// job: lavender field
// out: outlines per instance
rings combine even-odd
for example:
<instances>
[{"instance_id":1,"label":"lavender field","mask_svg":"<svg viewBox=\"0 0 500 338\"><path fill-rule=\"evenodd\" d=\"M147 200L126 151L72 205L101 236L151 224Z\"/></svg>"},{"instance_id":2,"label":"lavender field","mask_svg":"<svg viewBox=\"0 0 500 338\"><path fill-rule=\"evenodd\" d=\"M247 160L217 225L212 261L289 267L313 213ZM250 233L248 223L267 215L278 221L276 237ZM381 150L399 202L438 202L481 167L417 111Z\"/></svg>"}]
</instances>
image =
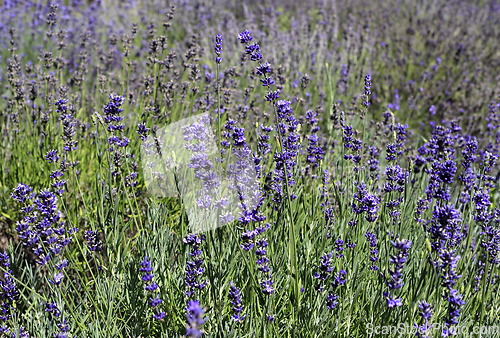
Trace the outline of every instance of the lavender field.
<instances>
[{"instance_id":1,"label":"lavender field","mask_svg":"<svg viewBox=\"0 0 500 338\"><path fill-rule=\"evenodd\" d=\"M500 337L499 257L500 247L500 203L498 158L500 147L500 1L349 0L273 1L185 0L160 1L76 0L0 0L0 337L389 337Z\"/></svg>"}]
</instances>

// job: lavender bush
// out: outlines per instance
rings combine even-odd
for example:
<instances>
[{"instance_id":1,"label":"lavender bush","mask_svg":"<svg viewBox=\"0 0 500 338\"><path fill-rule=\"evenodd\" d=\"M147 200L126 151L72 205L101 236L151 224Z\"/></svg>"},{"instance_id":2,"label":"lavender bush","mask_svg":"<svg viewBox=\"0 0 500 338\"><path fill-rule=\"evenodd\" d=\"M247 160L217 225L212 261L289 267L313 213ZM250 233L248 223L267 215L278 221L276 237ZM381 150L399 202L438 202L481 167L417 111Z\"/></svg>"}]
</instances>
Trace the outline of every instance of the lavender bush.
<instances>
[{"instance_id":1,"label":"lavender bush","mask_svg":"<svg viewBox=\"0 0 500 338\"><path fill-rule=\"evenodd\" d=\"M500 226L498 157L500 148L500 53L500 1L436 1L273 1L264 6L251 1L94 1L32 1L0 1L0 119L1 123L0 202L0 335L7 337L345 337L389 336L448 337L487 327L489 334L500 334L499 262ZM404 326L406 334L373 328Z\"/></svg>"}]
</instances>

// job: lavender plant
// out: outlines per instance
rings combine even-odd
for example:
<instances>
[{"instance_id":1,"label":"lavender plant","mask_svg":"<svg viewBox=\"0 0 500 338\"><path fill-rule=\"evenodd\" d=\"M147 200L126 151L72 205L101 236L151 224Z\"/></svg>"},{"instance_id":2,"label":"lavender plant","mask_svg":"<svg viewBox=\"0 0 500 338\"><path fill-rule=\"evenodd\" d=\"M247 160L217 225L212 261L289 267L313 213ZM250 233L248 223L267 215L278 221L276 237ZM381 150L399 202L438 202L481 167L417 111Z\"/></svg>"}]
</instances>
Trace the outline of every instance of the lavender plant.
<instances>
[{"instance_id":1,"label":"lavender plant","mask_svg":"<svg viewBox=\"0 0 500 338\"><path fill-rule=\"evenodd\" d=\"M204 1L58 1L33 1L1 1L0 6L0 252L0 335L8 337L331 337L379 337L374 328L408 324L404 336L435 337L461 336L464 328L494 328L500 324L498 290L500 253L499 168L500 133L497 42L500 38L499 2L327 1L292 2L280 0L264 5L254 2ZM177 164L183 161L191 171L176 168L164 176L167 158ZM159 181L156 191L150 186L148 174ZM170 135L161 132L168 126L181 126ZM234 199L239 212L228 212Z\"/></svg>"}]
</instances>

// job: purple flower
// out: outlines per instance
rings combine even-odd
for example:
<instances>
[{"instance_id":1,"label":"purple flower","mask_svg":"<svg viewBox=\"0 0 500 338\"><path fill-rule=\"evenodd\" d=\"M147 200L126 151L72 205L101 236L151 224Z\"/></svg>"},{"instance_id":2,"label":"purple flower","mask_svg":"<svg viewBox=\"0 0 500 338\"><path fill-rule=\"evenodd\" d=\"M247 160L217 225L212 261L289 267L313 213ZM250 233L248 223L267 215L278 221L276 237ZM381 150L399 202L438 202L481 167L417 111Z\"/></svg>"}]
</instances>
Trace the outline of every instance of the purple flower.
<instances>
[{"instance_id":1,"label":"purple flower","mask_svg":"<svg viewBox=\"0 0 500 338\"><path fill-rule=\"evenodd\" d=\"M145 290L150 292L154 291L158 289L158 285L153 281L151 279L151 282L145 286Z\"/></svg>"},{"instance_id":2,"label":"purple flower","mask_svg":"<svg viewBox=\"0 0 500 338\"><path fill-rule=\"evenodd\" d=\"M61 315L61 311L58 309L57 304L53 302L54 303L46 303L46 307L45 311L52 314L58 321L57 325L56 323L57 328L61 331L56 334L55 333L55 337L67 337L67 332L68 332L70 328L67 322L67 319L62 317Z\"/></svg>"},{"instance_id":3,"label":"purple flower","mask_svg":"<svg viewBox=\"0 0 500 338\"><path fill-rule=\"evenodd\" d=\"M272 176L273 203L275 210L279 209L284 198L286 198L285 191L295 184L293 177L293 169L296 165L296 158L299 152L300 146L300 138L297 132L298 123L293 114L290 101L280 100L276 102L276 110L278 119L277 123L277 127L281 136L281 151L276 152L274 157L276 168ZM290 192L290 199L294 200L296 196ZM288 187L284 186L288 180Z\"/></svg>"},{"instance_id":4,"label":"purple flower","mask_svg":"<svg viewBox=\"0 0 500 338\"><path fill-rule=\"evenodd\" d=\"M369 96L371 93L371 78L369 74L368 73L365 77L365 88L364 86L365 92L365 100L363 103L367 108L370 104L369 100Z\"/></svg>"},{"instance_id":5,"label":"purple flower","mask_svg":"<svg viewBox=\"0 0 500 338\"><path fill-rule=\"evenodd\" d=\"M255 53L260 52L260 46L258 44L254 43L252 44L247 45L245 50L246 54L251 55Z\"/></svg>"},{"instance_id":6,"label":"purple flower","mask_svg":"<svg viewBox=\"0 0 500 338\"><path fill-rule=\"evenodd\" d=\"M257 69L256 70L255 73L259 76L267 76L265 75L271 72L270 64L266 62L267 63L261 64L255 68Z\"/></svg>"},{"instance_id":7,"label":"purple flower","mask_svg":"<svg viewBox=\"0 0 500 338\"><path fill-rule=\"evenodd\" d=\"M306 161L314 167L319 167L319 162L323 159L324 151L318 144L319 140L317 133L320 129L317 123L316 117L318 113L311 111L307 111L305 116L307 121L311 128L311 135L306 136L309 142L309 144L306 150L308 154Z\"/></svg>"},{"instance_id":8,"label":"purple flower","mask_svg":"<svg viewBox=\"0 0 500 338\"><path fill-rule=\"evenodd\" d=\"M151 307L155 307L162 303L162 298L161 300L157 294L156 298L150 298L150 302L149 303Z\"/></svg>"},{"instance_id":9,"label":"purple flower","mask_svg":"<svg viewBox=\"0 0 500 338\"><path fill-rule=\"evenodd\" d=\"M243 306L241 296L240 289L239 289L233 285L235 284L231 280L230 286L229 297L233 312L232 318L234 321L241 322L245 319L246 315L242 315L243 310Z\"/></svg>"},{"instance_id":10,"label":"purple flower","mask_svg":"<svg viewBox=\"0 0 500 338\"><path fill-rule=\"evenodd\" d=\"M25 246L29 247L38 258L37 263L44 266L51 258L59 254L63 248L71 242L72 238L72 233L67 232L65 228L65 223L62 219L62 213L58 210L57 203L57 195L48 190L43 190L38 193L30 193L32 190L29 186L20 184L11 194L12 198L25 204L20 210L26 215L16 226L19 237Z\"/></svg>"},{"instance_id":11,"label":"purple flower","mask_svg":"<svg viewBox=\"0 0 500 338\"><path fill-rule=\"evenodd\" d=\"M429 321L431 319L432 315L432 311L433 307L428 303L423 300L423 301L420 302L419 305L420 314L425 321Z\"/></svg>"},{"instance_id":12,"label":"purple flower","mask_svg":"<svg viewBox=\"0 0 500 338\"><path fill-rule=\"evenodd\" d=\"M405 263L406 263L408 255L408 251L411 247L412 242L405 239L398 239L390 242L393 247L397 250L397 255L390 255L389 262L394 265L394 269L389 271L390 276L390 280L386 282L391 292L392 297L388 297L388 292L384 292L384 296L385 296L388 302L388 307L391 308L397 306L401 306L402 304L401 298L394 298L394 292L402 287L404 284L402 280L402 271Z\"/></svg>"},{"instance_id":13,"label":"purple flower","mask_svg":"<svg viewBox=\"0 0 500 338\"><path fill-rule=\"evenodd\" d=\"M415 324L415 328L417 329L417 337L421 338L425 338L429 337L429 333L428 331L434 326L429 324L432 314L433 306L428 303L424 300L422 300L419 304L419 313L420 315L423 319L422 325Z\"/></svg>"},{"instance_id":14,"label":"purple flower","mask_svg":"<svg viewBox=\"0 0 500 338\"><path fill-rule=\"evenodd\" d=\"M151 261L148 260L146 255L141 263L141 267L138 271L143 273L141 279L146 282L145 290L149 292L155 291L159 286L152 280L154 276L152 272L153 269L151 265ZM155 298L151 297L149 299L149 305L153 308L153 318L157 320L162 320L165 316L165 312L161 312L157 307L162 303L162 300L157 294Z\"/></svg>"},{"instance_id":15,"label":"purple flower","mask_svg":"<svg viewBox=\"0 0 500 338\"><path fill-rule=\"evenodd\" d=\"M331 274L332 270L333 272L333 267L331 267L331 260L333 255L333 251L328 254L324 253L321 259L320 263L318 267L319 271L314 274L314 278L318 279L319 281L316 287L317 292L322 292L326 286L322 283L327 279L328 279Z\"/></svg>"},{"instance_id":16,"label":"purple flower","mask_svg":"<svg viewBox=\"0 0 500 338\"><path fill-rule=\"evenodd\" d=\"M50 303L45 303L46 307L45 311L50 313L54 315L55 317L59 317L61 313L58 309L57 304L54 302Z\"/></svg>"},{"instance_id":17,"label":"purple flower","mask_svg":"<svg viewBox=\"0 0 500 338\"><path fill-rule=\"evenodd\" d=\"M97 252L102 250L102 243L99 238L100 238L100 235L98 231L91 230L87 230L86 229L84 238L85 236L86 243L88 247L91 251Z\"/></svg>"},{"instance_id":18,"label":"purple flower","mask_svg":"<svg viewBox=\"0 0 500 338\"><path fill-rule=\"evenodd\" d=\"M144 123L139 123L137 126L137 132L140 136L141 140L146 140L147 136L148 133L150 129L146 127L146 124Z\"/></svg>"},{"instance_id":19,"label":"purple flower","mask_svg":"<svg viewBox=\"0 0 500 338\"><path fill-rule=\"evenodd\" d=\"M247 30L244 31L238 35L238 38L242 44L246 44L250 42L253 38L250 35L251 32Z\"/></svg>"},{"instance_id":20,"label":"purple flower","mask_svg":"<svg viewBox=\"0 0 500 338\"><path fill-rule=\"evenodd\" d=\"M368 192L365 182L360 182L357 186L358 191L354 195L354 199L357 203L353 202L351 206L354 213L359 214L366 213L365 219L369 222L374 222L377 218L377 213L379 209L379 198L372 194Z\"/></svg>"},{"instance_id":21,"label":"purple flower","mask_svg":"<svg viewBox=\"0 0 500 338\"><path fill-rule=\"evenodd\" d=\"M216 56L215 60L217 64L220 64L221 62L222 43L222 36L221 34L217 34L215 40L215 45L214 49L216 54Z\"/></svg>"},{"instance_id":22,"label":"purple flower","mask_svg":"<svg viewBox=\"0 0 500 338\"><path fill-rule=\"evenodd\" d=\"M402 299L400 298L394 298L396 299L391 298L387 298L388 303L388 307L391 308L395 307L402 306Z\"/></svg>"},{"instance_id":23,"label":"purple flower","mask_svg":"<svg viewBox=\"0 0 500 338\"><path fill-rule=\"evenodd\" d=\"M11 194L12 199L13 199L21 203L25 203L30 199L34 198L34 194L30 194L33 190L33 188L28 185L20 183L19 183L17 187L15 188Z\"/></svg>"},{"instance_id":24,"label":"purple flower","mask_svg":"<svg viewBox=\"0 0 500 338\"><path fill-rule=\"evenodd\" d=\"M153 318L157 320L161 320L165 317L166 313L161 311L158 311L156 308L153 312Z\"/></svg>"},{"instance_id":25,"label":"purple flower","mask_svg":"<svg viewBox=\"0 0 500 338\"><path fill-rule=\"evenodd\" d=\"M139 271L144 273L143 277L142 275L141 278L142 280L147 282L153 279L153 275L151 272L153 269L151 265L151 262L146 258L148 257L144 257L144 259L141 263L141 267L142 266L139 270Z\"/></svg>"},{"instance_id":26,"label":"purple flower","mask_svg":"<svg viewBox=\"0 0 500 338\"><path fill-rule=\"evenodd\" d=\"M74 108L69 109L65 104L69 101L65 100L59 100L54 104L58 107L56 111L61 113L60 118L62 122L63 128L63 137L64 144L63 148L66 152L70 152L77 149L78 141L74 140L75 131L76 123L74 120Z\"/></svg>"},{"instance_id":27,"label":"purple flower","mask_svg":"<svg viewBox=\"0 0 500 338\"><path fill-rule=\"evenodd\" d=\"M279 97L280 90L278 89L274 91L269 91L266 95L265 97L268 102L274 102L278 100L280 96Z\"/></svg>"},{"instance_id":28,"label":"purple flower","mask_svg":"<svg viewBox=\"0 0 500 338\"><path fill-rule=\"evenodd\" d=\"M58 286L59 286L64 276L64 274L63 273L59 273L55 275L53 280L47 280L52 284Z\"/></svg>"},{"instance_id":29,"label":"purple flower","mask_svg":"<svg viewBox=\"0 0 500 338\"><path fill-rule=\"evenodd\" d=\"M386 175L387 181L383 188L386 193L390 192L395 191L402 193L404 190L405 181L408 175L399 165L389 165L386 170Z\"/></svg>"},{"instance_id":30,"label":"purple flower","mask_svg":"<svg viewBox=\"0 0 500 338\"><path fill-rule=\"evenodd\" d=\"M262 84L264 87L268 87L275 84L275 81L271 78L273 77L266 77L261 79Z\"/></svg>"},{"instance_id":31,"label":"purple flower","mask_svg":"<svg viewBox=\"0 0 500 338\"><path fill-rule=\"evenodd\" d=\"M333 310L336 306L339 303L337 302L338 296L332 293L329 293L325 301L328 309Z\"/></svg>"},{"instance_id":32,"label":"purple flower","mask_svg":"<svg viewBox=\"0 0 500 338\"><path fill-rule=\"evenodd\" d=\"M378 254L377 243L375 234L371 232L367 232L365 235L369 243L370 249L371 247L370 254L371 254L370 258L371 264L369 268L369 269L373 271L377 271L379 269L378 268L375 264L375 263L378 259L377 254Z\"/></svg>"},{"instance_id":33,"label":"purple flower","mask_svg":"<svg viewBox=\"0 0 500 338\"><path fill-rule=\"evenodd\" d=\"M186 294L189 298L194 295L195 289L203 290L208 283L208 279L206 282L201 282L197 279L203 274L204 270L202 266L203 260L199 258L202 252L200 246L205 237L204 235L196 235L190 234L183 239L184 244L191 246L191 250L188 254L192 257L192 261L186 261L185 281L187 288Z\"/></svg>"},{"instance_id":34,"label":"purple flower","mask_svg":"<svg viewBox=\"0 0 500 338\"><path fill-rule=\"evenodd\" d=\"M109 94L109 102L103 106L104 114L104 120L107 125L113 122L119 122L124 119L120 115L123 111L122 105L124 101L124 96L117 96L113 94ZM108 130L117 130L117 128L108 128Z\"/></svg>"},{"instance_id":35,"label":"purple flower","mask_svg":"<svg viewBox=\"0 0 500 338\"><path fill-rule=\"evenodd\" d=\"M268 277L269 278L264 280L260 283L263 289L263 293L267 295L271 295L274 291L274 288L272 287L273 283L271 274L269 273Z\"/></svg>"},{"instance_id":36,"label":"purple flower","mask_svg":"<svg viewBox=\"0 0 500 338\"><path fill-rule=\"evenodd\" d=\"M59 112L64 114L68 109L67 102L68 104L68 100L62 99L55 101L54 104L56 107L56 112Z\"/></svg>"},{"instance_id":37,"label":"purple flower","mask_svg":"<svg viewBox=\"0 0 500 338\"><path fill-rule=\"evenodd\" d=\"M387 154L386 159L389 161L394 161L396 158L397 149L397 145L392 143L391 143L387 145L386 152Z\"/></svg>"},{"instance_id":38,"label":"purple flower","mask_svg":"<svg viewBox=\"0 0 500 338\"><path fill-rule=\"evenodd\" d=\"M259 50L259 52L255 52L255 53L251 55L250 59L253 61L258 61L262 59L263 57L263 56L260 52Z\"/></svg>"},{"instance_id":39,"label":"purple flower","mask_svg":"<svg viewBox=\"0 0 500 338\"><path fill-rule=\"evenodd\" d=\"M431 236L431 246L433 251L438 251L446 246L451 247L457 246L465 235L462 228L460 213L451 205L444 205L442 206L436 205L433 214L433 218L430 223L428 230Z\"/></svg>"},{"instance_id":40,"label":"purple flower","mask_svg":"<svg viewBox=\"0 0 500 338\"><path fill-rule=\"evenodd\" d=\"M205 323L205 319L203 318L204 312L203 308L200 305L198 301L194 300L190 300L187 303L186 309L185 307L187 321L186 336L196 338L198 338L202 336L201 326Z\"/></svg>"},{"instance_id":41,"label":"purple flower","mask_svg":"<svg viewBox=\"0 0 500 338\"><path fill-rule=\"evenodd\" d=\"M45 159L50 163L57 163L60 158L59 154L58 156L57 154L57 150L51 150L45 155Z\"/></svg>"},{"instance_id":42,"label":"purple flower","mask_svg":"<svg viewBox=\"0 0 500 338\"><path fill-rule=\"evenodd\" d=\"M0 263L6 271L3 274L3 280L0 280L0 297L1 301L0 310L1 314L0 317L4 323L2 327L8 330L14 329L7 326L11 319L15 318L16 322L19 314L16 313L18 308L19 307L15 307L15 303L19 301L19 295L20 295L11 270L9 269L10 263L10 258L7 252L0 253ZM26 332L23 327L21 327L20 330ZM20 337L28 337L23 335ZM13 336L16 335L12 332Z\"/></svg>"}]
</instances>

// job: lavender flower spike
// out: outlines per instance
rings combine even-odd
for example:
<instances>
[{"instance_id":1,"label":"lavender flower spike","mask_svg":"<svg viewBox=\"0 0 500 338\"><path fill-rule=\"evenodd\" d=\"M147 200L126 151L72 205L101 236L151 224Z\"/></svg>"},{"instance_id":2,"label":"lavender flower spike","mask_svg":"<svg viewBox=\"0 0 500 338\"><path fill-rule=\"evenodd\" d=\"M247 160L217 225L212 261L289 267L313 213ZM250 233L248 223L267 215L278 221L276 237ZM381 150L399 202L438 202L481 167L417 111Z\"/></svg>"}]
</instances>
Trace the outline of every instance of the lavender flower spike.
<instances>
[{"instance_id":1,"label":"lavender flower spike","mask_svg":"<svg viewBox=\"0 0 500 338\"><path fill-rule=\"evenodd\" d=\"M186 332L186 336L194 338L198 338L202 336L202 332L200 329L206 320L203 318L204 312L203 308L200 306L199 302L195 300L192 300L187 302L186 310L187 324Z\"/></svg>"}]
</instances>

